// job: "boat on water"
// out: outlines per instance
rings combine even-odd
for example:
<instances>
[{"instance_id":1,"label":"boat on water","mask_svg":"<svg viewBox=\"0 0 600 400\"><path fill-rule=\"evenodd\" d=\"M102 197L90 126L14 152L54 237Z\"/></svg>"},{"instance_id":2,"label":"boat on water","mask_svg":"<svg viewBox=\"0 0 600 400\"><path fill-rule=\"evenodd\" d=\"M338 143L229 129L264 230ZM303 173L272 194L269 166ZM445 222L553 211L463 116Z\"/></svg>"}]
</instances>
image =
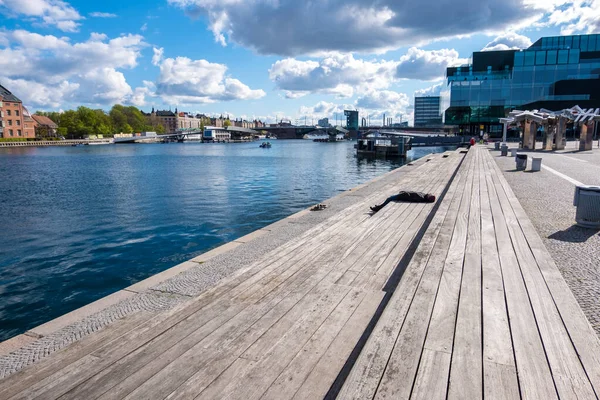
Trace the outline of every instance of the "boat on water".
<instances>
[{"instance_id":1,"label":"boat on water","mask_svg":"<svg viewBox=\"0 0 600 400\"><path fill-rule=\"evenodd\" d=\"M264 142L259 145L260 148L271 148L271 143L269 142Z\"/></svg>"}]
</instances>

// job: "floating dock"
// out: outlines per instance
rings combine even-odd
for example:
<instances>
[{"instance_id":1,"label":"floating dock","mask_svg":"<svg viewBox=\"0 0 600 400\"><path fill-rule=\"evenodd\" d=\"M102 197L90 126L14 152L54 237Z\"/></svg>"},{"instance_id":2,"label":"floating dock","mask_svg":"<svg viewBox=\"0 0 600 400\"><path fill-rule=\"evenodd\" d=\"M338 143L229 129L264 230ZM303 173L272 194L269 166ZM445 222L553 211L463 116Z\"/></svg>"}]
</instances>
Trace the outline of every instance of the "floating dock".
<instances>
[{"instance_id":1,"label":"floating dock","mask_svg":"<svg viewBox=\"0 0 600 400\"><path fill-rule=\"evenodd\" d=\"M313 212L304 211L293 219L311 225L300 234L259 255L241 269L163 312L133 312L59 350L27 362L28 348L34 348L34 341L4 357L0 362L23 360L0 383L0 399L42 398L47 399L127 398L132 399L334 399L391 398L395 399L562 398L595 399L600 391L600 342L487 148L474 147L423 158L340 196L344 207ZM164 279L175 279L176 286L192 290L194 280L176 280L194 269L205 268L210 257L201 255L194 261L123 290L133 293L153 287L165 290ZM414 190L434 193L438 199L435 204L391 203L373 216L368 208L400 190ZM279 222L217 250L221 258L239 246L258 246L262 235L277 229ZM320 213L329 213L327 219L318 219Z\"/></svg>"}]
</instances>

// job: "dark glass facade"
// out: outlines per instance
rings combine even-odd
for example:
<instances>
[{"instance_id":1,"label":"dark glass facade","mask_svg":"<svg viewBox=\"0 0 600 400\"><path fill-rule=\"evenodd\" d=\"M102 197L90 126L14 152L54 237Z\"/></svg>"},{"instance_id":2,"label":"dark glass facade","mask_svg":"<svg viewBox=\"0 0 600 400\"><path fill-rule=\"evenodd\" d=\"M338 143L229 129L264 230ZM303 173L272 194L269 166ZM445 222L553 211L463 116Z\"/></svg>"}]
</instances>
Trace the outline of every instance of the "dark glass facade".
<instances>
[{"instance_id":1,"label":"dark glass facade","mask_svg":"<svg viewBox=\"0 0 600 400\"><path fill-rule=\"evenodd\" d=\"M359 118L358 111L348 110L344 110L344 114L346 117L346 129L353 130L357 131L359 127Z\"/></svg>"},{"instance_id":2,"label":"dark glass facade","mask_svg":"<svg viewBox=\"0 0 600 400\"><path fill-rule=\"evenodd\" d=\"M423 96L421 97L415 97L414 122L414 126L417 127L441 125L442 123L442 117L440 109L441 100L440 96Z\"/></svg>"},{"instance_id":3,"label":"dark glass facade","mask_svg":"<svg viewBox=\"0 0 600 400\"><path fill-rule=\"evenodd\" d=\"M445 123L458 126L474 133L481 130L492 133L501 132L502 126L497 119L507 115L509 111L516 109L541 109L558 110L578 105L584 108L600 107L600 35L578 35L574 36L547 37L542 38L525 50L519 51L512 50L504 51L478 52L473 54L473 64L447 69L447 78L450 89L450 106L445 112Z\"/></svg>"}]
</instances>

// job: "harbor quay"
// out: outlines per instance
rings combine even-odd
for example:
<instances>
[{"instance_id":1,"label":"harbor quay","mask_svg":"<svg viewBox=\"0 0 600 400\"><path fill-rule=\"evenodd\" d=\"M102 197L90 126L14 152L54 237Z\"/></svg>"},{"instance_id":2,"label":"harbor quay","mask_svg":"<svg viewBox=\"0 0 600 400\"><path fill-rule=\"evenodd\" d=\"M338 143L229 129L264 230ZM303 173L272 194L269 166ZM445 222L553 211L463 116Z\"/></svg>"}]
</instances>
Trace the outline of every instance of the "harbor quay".
<instances>
[{"instance_id":1,"label":"harbor quay","mask_svg":"<svg viewBox=\"0 0 600 400\"><path fill-rule=\"evenodd\" d=\"M241 399L278 399L453 398L594 399L600 391L600 339L588 319L591 314L552 246L540 222L551 210L559 221L551 225L569 231L558 236L586 241L594 235L574 229L572 210L559 210L563 203L543 202L539 215L527 196L540 198L556 189L556 199L562 199L571 188L554 179L565 179L547 169L536 174L510 169L512 159L482 145L429 155L289 217L133 285L95 303L33 329L0 345L0 399L38 398ZM544 155L544 164L568 177L574 162L591 164L587 171L570 179L592 180L599 155L593 151L573 155L568 153ZM369 208L402 190L425 192L437 197L434 203L392 202L374 214ZM566 246L565 254L582 249Z\"/></svg>"}]
</instances>

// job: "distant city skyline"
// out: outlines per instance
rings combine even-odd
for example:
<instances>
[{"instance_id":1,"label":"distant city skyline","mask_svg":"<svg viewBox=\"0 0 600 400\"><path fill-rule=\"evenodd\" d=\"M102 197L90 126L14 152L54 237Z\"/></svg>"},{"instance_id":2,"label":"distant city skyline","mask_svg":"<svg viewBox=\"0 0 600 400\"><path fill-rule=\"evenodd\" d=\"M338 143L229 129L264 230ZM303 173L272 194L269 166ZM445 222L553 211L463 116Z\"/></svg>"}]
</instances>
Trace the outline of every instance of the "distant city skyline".
<instances>
[{"instance_id":1,"label":"distant city skyline","mask_svg":"<svg viewBox=\"0 0 600 400\"><path fill-rule=\"evenodd\" d=\"M484 0L474 8L469 1L456 0L451 9L424 2L357 0L309 3L296 1L236 0L220 2L202 0L118 1L0 0L0 84L17 94L31 111L69 109L79 105L107 109L117 103L136 106L147 112L152 109L171 109L269 122L279 119L299 120L328 118L332 124L343 119L343 109L359 109L361 119L382 120L383 114L397 122L401 118L412 121L415 95L437 95L444 84L445 67L466 63L474 50L524 48L542 36L600 32L600 1L531 0L508 2L497 0Z\"/></svg>"}]
</instances>

